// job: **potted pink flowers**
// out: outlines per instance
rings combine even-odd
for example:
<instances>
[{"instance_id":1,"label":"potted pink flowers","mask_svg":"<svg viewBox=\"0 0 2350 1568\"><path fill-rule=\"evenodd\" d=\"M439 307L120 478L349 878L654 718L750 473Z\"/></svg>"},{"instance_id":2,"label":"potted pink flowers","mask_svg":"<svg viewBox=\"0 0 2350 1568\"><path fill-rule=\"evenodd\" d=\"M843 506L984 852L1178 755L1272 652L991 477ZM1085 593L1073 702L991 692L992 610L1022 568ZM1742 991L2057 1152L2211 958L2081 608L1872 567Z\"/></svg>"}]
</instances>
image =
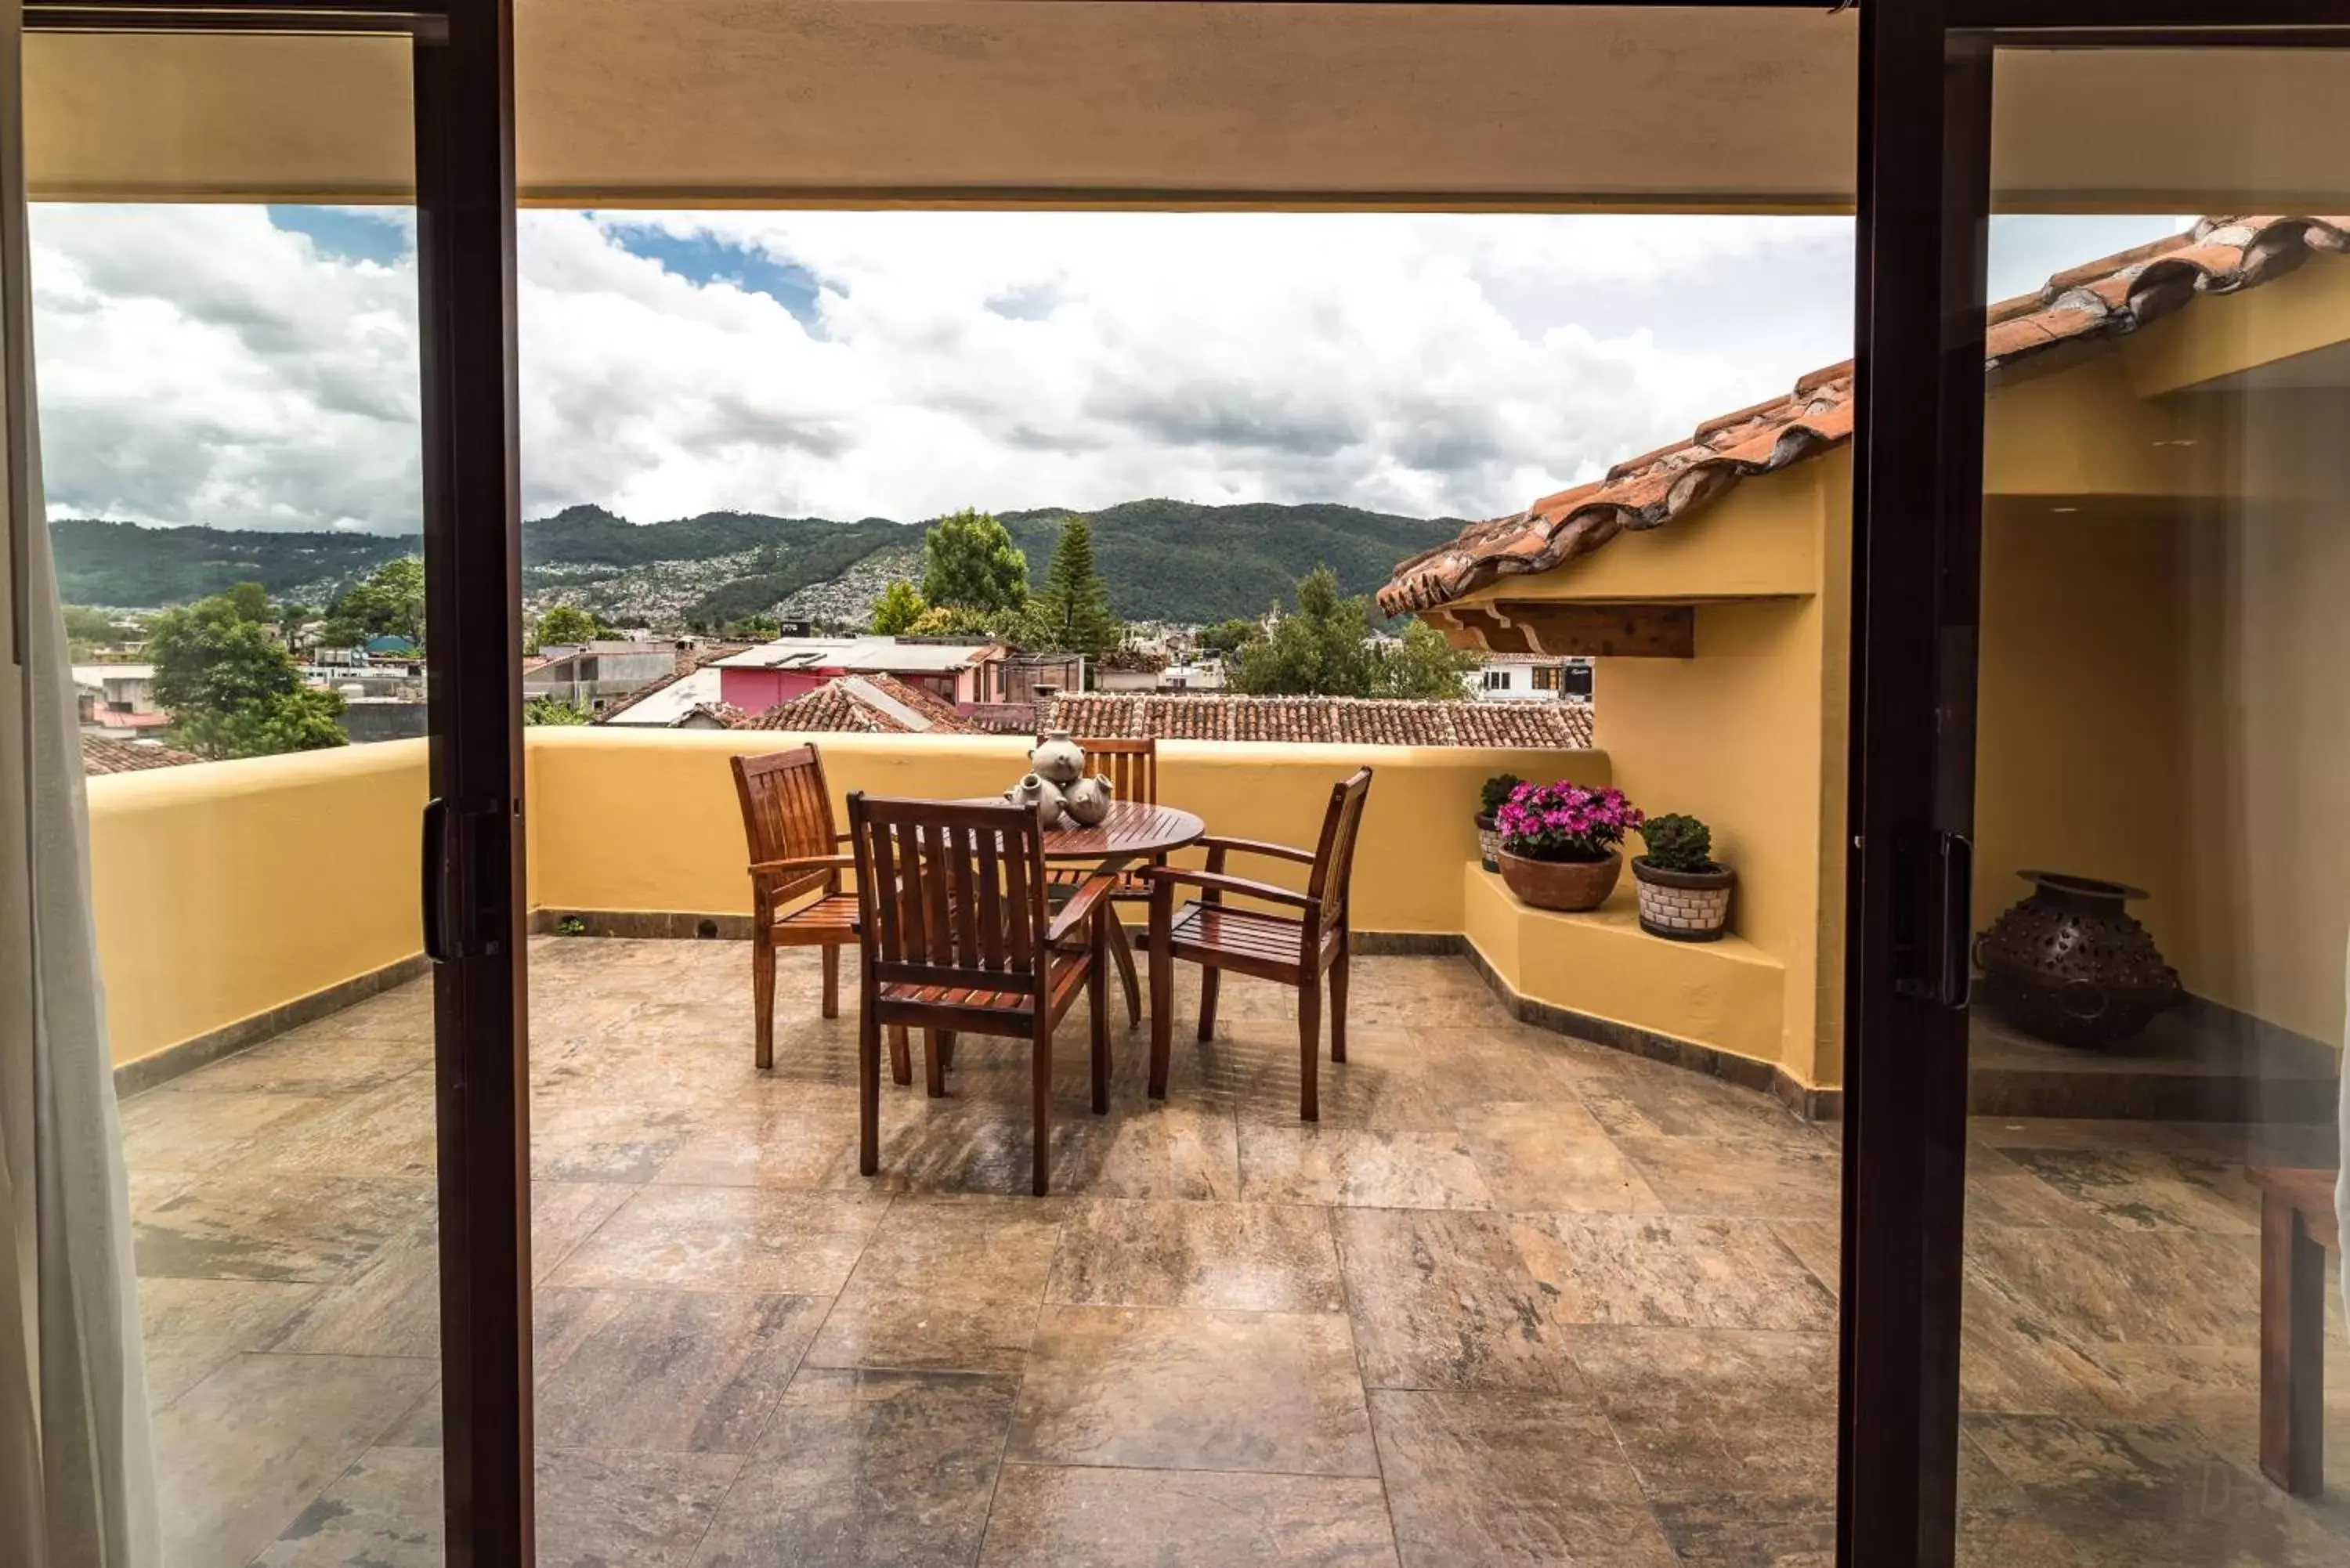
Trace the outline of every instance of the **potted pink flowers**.
<instances>
[{"instance_id":1,"label":"potted pink flowers","mask_svg":"<svg viewBox=\"0 0 2350 1568\"><path fill-rule=\"evenodd\" d=\"M1644 815L1615 787L1592 789L1565 781L1546 785L1520 785L1495 813L1502 841L1499 866L1505 883L1521 900L1534 907L1564 911L1589 910L1604 902L1615 888L1623 864L1617 849L1627 833L1641 826Z\"/></svg>"}]
</instances>

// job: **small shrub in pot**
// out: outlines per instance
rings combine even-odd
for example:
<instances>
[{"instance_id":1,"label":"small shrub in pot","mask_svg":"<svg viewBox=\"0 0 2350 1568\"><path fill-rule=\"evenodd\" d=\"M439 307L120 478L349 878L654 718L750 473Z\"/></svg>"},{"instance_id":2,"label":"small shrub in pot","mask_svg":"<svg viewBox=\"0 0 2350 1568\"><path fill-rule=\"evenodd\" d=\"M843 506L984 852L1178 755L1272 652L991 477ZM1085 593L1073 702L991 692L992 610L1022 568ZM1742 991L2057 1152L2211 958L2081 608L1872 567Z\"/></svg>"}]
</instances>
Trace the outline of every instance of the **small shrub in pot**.
<instances>
[{"instance_id":1,"label":"small shrub in pot","mask_svg":"<svg viewBox=\"0 0 2350 1568\"><path fill-rule=\"evenodd\" d=\"M1513 774L1500 774L1488 778L1482 787L1480 810L1475 819L1482 868L1489 871L1498 870L1500 836L1496 826L1496 813L1525 782Z\"/></svg>"},{"instance_id":2,"label":"small shrub in pot","mask_svg":"<svg viewBox=\"0 0 2350 1568\"><path fill-rule=\"evenodd\" d=\"M1648 852L1633 860L1642 929L1669 940L1718 940L1725 934L1733 873L1712 858L1711 830L1702 821L1684 814L1666 814L1648 819L1638 827Z\"/></svg>"}]
</instances>

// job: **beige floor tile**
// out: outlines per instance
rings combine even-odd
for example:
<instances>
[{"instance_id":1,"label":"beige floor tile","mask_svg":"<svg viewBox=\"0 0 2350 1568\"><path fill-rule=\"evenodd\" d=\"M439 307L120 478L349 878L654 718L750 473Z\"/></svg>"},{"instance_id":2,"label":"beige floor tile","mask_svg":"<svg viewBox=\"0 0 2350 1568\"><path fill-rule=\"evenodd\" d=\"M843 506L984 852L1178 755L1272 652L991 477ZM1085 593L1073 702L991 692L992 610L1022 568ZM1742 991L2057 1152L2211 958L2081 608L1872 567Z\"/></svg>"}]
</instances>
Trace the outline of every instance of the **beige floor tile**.
<instances>
[{"instance_id":1,"label":"beige floor tile","mask_svg":"<svg viewBox=\"0 0 2350 1568\"><path fill-rule=\"evenodd\" d=\"M224 1171L199 1178L174 1196L152 1206L132 1227L140 1277L210 1278L329 1283L349 1278L395 1239L411 1233L432 1215L435 1191L431 1182L278 1175L260 1171Z\"/></svg>"},{"instance_id":2,"label":"beige floor tile","mask_svg":"<svg viewBox=\"0 0 2350 1568\"><path fill-rule=\"evenodd\" d=\"M444 1561L442 1456L438 1449L380 1448L369 1449L287 1525L284 1532L255 1559L255 1568L442 1568Z\"/></svg>"},{"instance_id":3,"label":"beige floor tile","mask_svg":"<svg viewBox=\"0 0 2350 1568\"><path fill-rule=\"evenodd\" d=\"M890 1208L831 1310L808 1359L814 1366L1016 1373L1024 1366L1067 1205L1056 1199L972 1197L900 1199Z\"/></svg>"},{"instance_id":4,"label":"beige floor tile","mask_svg":"<svg viewBox=\"0 0 2350 1568\"><path fill-rule=\"evenodd\" d=\"M1524 1266L1505 1216L1472 1211L1348 1210L1335 1212L1344 1276L1364 1379L1368 1387L1506 1388L1555 1393L1572 1386L1564 1331L1549 1319L1548 1300Z\"/></svg>"},{"instance_id":5,"label":"beige floor tile","mask_svg":"<svg viewBox=\"0 0 2350 1568\"><path fill-rule=\"evenodd\" d=\"M1337 1207L1487 1209L1494 1200L1464 1137L1457 1132L1348 1128L1319 1126L1279 1126L1252 1122L1238 1129L1243 1197L1253 1202L1311 1203Z\"/></svg>"},{"instance_id":6,"label":"beige floor tile","mask_svg":"<svg viewBox=\"0 0 2350 1568\"><path fill-rule=\"evenodd\" d=\"M654 1185L643 1188L575 1250L549 1278L554 1285L595 1288L673 1288L760 1293L829 1295L840 1290L887 1206L886 1199L862 1193Z\"/></svg>"},{"instance_id":7,"label":"beige floor tile","mask_svg":"<svg viewBox=\"0 0 2350 1568\"><path fill-rule=\"evenodd\" d=\"M1642 1173L1586 1111L1572 1103L1520 1101L1488 1105L1461 1118L1461 1136L1498 1208L1513 1211L1648 1212L1666 1207Z\"/></svg>"},{"instance_id":8,"label":"beige floor tile","mask_svg":"<svg viewBox=\"0 0 2350 1568\"><path fill-rule=\"evenodd\" d=\"M320 1286L238 1280L151 1278L138 1282L150 1408L161 1409L240 1353L260 1349L317 1294Z\"/></svg>"},{"instance_id":9,"label":"beige floor tile","mask_svg":"<svg viewBox=\"0 0 2350 1568\"><path fill-rule=\"evenodd\" d=\"M1735 1499L1754 1509L1834 1496L1837 1373L1835 1334L1724 1330L1590 1326L1576 1332L1575 1363L1596 1404L1605 1412L1652 1504L1679 1499L1698 1505Z\"/></svg>"},{"instance_id":10,"label":"beige floor tile","mask_svg":"<svg viewBox=\"0 0 2350 1568\"><path fill-rule=\"evenodd\" d=\"M1076 1203L1065 1225L1046 1300L1062 1304L1193 1307L1241 1311L1329 1313L1345 1311L1345 1295L1327 1210L1285 1205L1089 1199Z\"/></svg>"},{"instance_id":11,"label":"beige floor tile","mask_svg":"<svg viewBox=\"0 0 2350 1568\"><path fill-rule=\"evenodd\" d=\"M1007 1452L1022 1460L1149 1469L1260 1470L1335 1475L1376 1474L1367 1416L1345 1316L1333 1314L1289 1314L1151 1309L1048 1306L1041 1314Z\"/></svg>"},{"instance_id":12,"label":"beige floor tile","mask_svg":"<svg viewBox=\"0 0 2350 1568\"><path fill-rule=\"evenodd\" d=\"M1397 1560L1382 1489L1376 1479L1192 1471L1141 1470L1015 1463L1005 1466L992 1511L979 1568L1164 1568L1170 1563L1226 1568L1394 1568Z\"/></svg>"},{"instance_id":13,"label":"beige floor tile","mask_svg":"<svg viewBox=\"0 0 2350 1568\"><path fill-rule=\"evenodd\" d=\"M1673 1212L1773 1220L1838 1220L1841 1210L1842 1155L1833 1147L1693 1137L1627 1137L1617 1141L1663 1208Z\"/></svg>"},{"instance_id":14,"label":"beige floor tile","mask_svg":"<svg viewBox=\"0 0 2350 1568\"><path fill-rule=\"evenodd\" d=\"M1566 1324L1832 1331L1837 1323L1835 1300L1762 1221L1685 1216L1570 1214L1520 1219L1512 1232L1535 1282L1551 1296L1554 1321Z\"/></svg>"},{"instance_id":15,"label":"beige floor tile","mask_svg":"<svg viewBox=\"0 0 2350 1568\"><path fill-rule=\"evenodd\" d=\"M745 1452L764 1429L829 1303L816 1297L654 1290L596 1291L546 1289L538 1293L536 1434L540 1448L676 1452Z\"/></svg>"}]
</instances>

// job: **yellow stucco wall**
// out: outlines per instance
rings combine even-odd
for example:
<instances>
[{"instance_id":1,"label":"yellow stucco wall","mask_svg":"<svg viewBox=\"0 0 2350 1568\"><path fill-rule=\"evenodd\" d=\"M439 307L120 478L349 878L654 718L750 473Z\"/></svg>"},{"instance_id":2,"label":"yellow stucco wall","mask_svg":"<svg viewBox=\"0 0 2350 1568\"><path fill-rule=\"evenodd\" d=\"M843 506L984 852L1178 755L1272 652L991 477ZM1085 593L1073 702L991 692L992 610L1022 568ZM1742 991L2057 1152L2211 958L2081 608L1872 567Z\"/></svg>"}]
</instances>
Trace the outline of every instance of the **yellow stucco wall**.
<instances>
[{"instance_id":1,"label":"yellow stucco wall","mask_svg":"<svg viewBox=\"0 0 2350 1568\"><path fill-rule=\"evenodd\" d=\"M421 740L90 779L93 899L118 1064L228 1027L418 953L418 815L426 794L426 744ZM743 834L726 758L734 752L786 747L800 736L537 730L529 734L527 836L533 903L546 909L748 912ZM1197 811L1218 834L1312 846L1332 784L1366 763L1377 771L1354 875L1355 923L1370 931L1458 932L1463 924L1461 867L1476 857L1472 815L1481 782L1496 771L1607 781L1604 753L1168 742L1161 751L1161 799ZM937 796L994 794L1024 768L1024 744L1010 738L819 736L834 788ZM1275 861L1235 863L1242 874L1302 886L1302 871Z\"/></svg>"},{"instance_id":2,"label":"yellow stucco wall","mask_svg":"<svg viewBox=\"0 0 2350 1568\"><path fill-rule=\"evenodd\" d=\"M98 777L89 780L92 899L115 1062L129 1062L259 1014L420 952L419 816L427 790L427 745L422 740Z\"/></svg>"}]
</instances>

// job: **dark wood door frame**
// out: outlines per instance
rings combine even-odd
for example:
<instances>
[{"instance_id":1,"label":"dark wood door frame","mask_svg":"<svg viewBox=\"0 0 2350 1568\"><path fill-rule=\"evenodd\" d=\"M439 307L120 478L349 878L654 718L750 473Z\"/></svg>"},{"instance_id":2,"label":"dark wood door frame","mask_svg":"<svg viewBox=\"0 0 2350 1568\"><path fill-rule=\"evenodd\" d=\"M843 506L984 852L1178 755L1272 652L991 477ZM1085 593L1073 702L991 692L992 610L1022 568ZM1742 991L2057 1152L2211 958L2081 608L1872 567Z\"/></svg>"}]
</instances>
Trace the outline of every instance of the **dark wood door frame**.
<instances>
[{"instance_id":1,"label":"dark wood door frame","mask_svg":"<svg viewBox=\"0 0 2350 1568\"><path fill-rule=\"evenodd\" d=\"M2350 0L1878 0L1862 11L1854 571L1846 977L1846 1108L1840 1390L1838 1562L1846 1568L1949 1568L1956 1551L1967 1066L1966 1011L1983 440L1984 283L1989 217L1992 50L2005 41L2081 47L2287 47L2350 42Z\"/></svg>"},{"instance_id":2,"label":"dark wood door frame","mask_svg":"<svg viewBox=\"0 0 2350 1568\"><path fill-rule=\"evenodd\" d=\"M434 961L445 1560L458 1568L508 1568L533 1561L529 1219L521 690L511 0L29 0L26 28L50 31L391 34L412 39L425 576L432 654L428 668L432 800L425 815L425 946Z\"/></svg>"}]
</instances>

